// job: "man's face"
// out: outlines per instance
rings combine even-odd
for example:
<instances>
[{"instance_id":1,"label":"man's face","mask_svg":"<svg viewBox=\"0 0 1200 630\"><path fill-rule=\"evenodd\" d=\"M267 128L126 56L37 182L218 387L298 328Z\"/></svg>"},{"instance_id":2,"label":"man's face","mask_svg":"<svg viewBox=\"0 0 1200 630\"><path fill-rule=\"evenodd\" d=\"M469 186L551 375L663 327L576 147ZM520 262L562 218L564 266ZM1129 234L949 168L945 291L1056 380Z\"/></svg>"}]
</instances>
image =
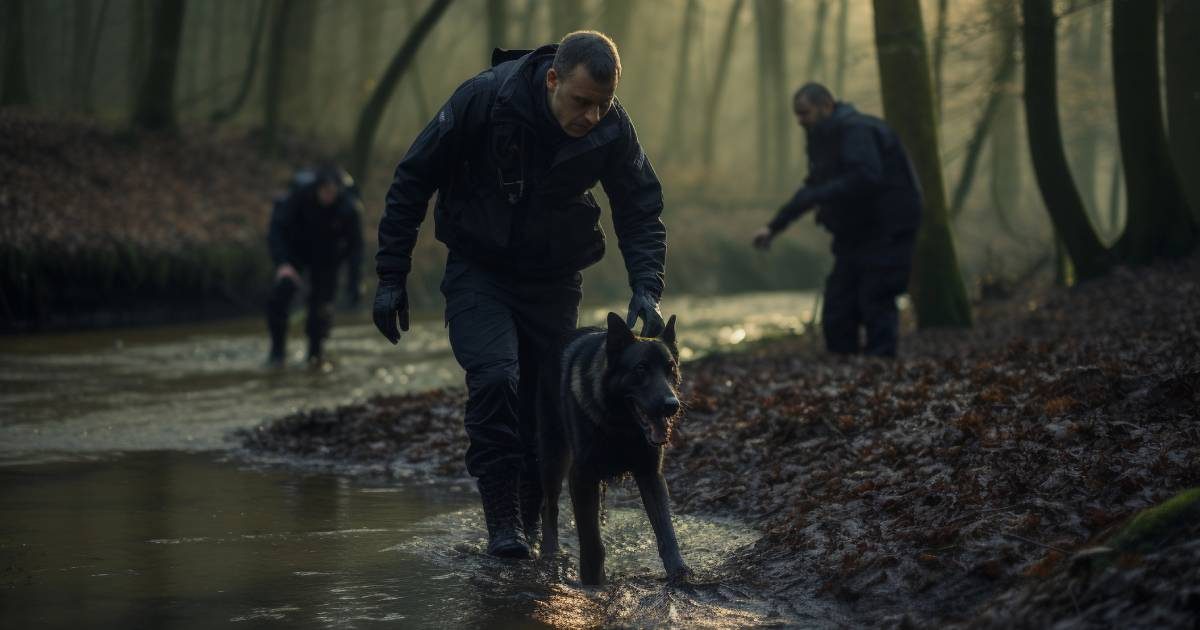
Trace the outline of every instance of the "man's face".
<instances>
[{"instance_id":1,"label":"man's face","mask_svg":"<svg viewBox=\"0 0 1200 630\"><path fill-rule=\"evenodd\" d=\"M570 137L579 138L589 133L610 110L613 102L615 90L615 81L610 85L601 84L594 81L584 66L580 65L565 76L559 76L553 67L548 70L546 78L549 105L552 113L565 133Z\"/></svg>"},{"instance_id":2,"label":"man's face","mask_svg":"<svg viewBox=\"0 0 1200 630\"><path fill-rule=\"evenodd\" d=\"M316 193L318 203L323 207L327 207L333 205L338 195L338 186L332 182L323 182L318 187Z\"/></svg>"},{"instance_id":3,"label":"man's face","mask_svg":"<svg viewBox=\"0 0 1200 630\"><path fill-rule=\"evenodd\" d=\"M813 126L826 119L831 116L834 108L832 103L826 103L822 105L814 105L802 97L795 101L794 106L794 110L796 117L798 123L807 130L811 130Z\"/></svg>"}]
</instances>

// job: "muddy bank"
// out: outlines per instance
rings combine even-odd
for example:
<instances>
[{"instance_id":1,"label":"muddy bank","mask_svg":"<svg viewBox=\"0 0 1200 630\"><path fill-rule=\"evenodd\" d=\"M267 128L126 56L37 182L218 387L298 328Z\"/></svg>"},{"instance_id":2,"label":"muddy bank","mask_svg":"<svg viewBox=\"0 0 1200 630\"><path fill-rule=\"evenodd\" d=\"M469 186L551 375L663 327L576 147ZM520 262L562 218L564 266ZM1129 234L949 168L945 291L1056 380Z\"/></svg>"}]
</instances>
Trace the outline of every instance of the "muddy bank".
<instances>
[{"instance_id":1,"label":"muddy bank","mask_svg":"<svg viewBox=\"0 0 1200 630\"><path fill-rule=\"evenodd\" d=\"M110 129L91 119L54 117L4 108L0 118L0 244L0 332L108 326L199 319L258 311L271 273L264 240L272 196L283 187L293 167L313 160L316 149L292 145L275 158L264 158L253 135L230 129L202 126L183 129L174 136Z\"/></svg>"},{"instance_id":2,"label":"muddy bank","mask_svg":"<svg viewBox=\"0 0 1200 630\"><path fill-rule=\"evenodd\" d=\"M1064 620L1104 625L1192 627L1200 600L1194 586L1200 551L1195 527L1176 530L1102 564L1079 561L1139 512L1200 483L1200 257L1146 269L1119 270L1107 279L1070 290L1041 289L980 307L974 330L908 333L899 361L835 358L816 353L807 337L781 341L739 354L709 357L686 365L685 384L689 410L668 451L666 474L679 512L735 516L756 524L764 539L730 564L750 587L781 596L817 592L840 603L862 623L969 623L976 626L1047 625ZM259 454L301 455L306 462L355 466L365 474L462 476L465 439L461 425L462 390L452 389L411 396L375 398L366 404L290 416L240 436L246 449Z\"/></svg>"}]
</instances>

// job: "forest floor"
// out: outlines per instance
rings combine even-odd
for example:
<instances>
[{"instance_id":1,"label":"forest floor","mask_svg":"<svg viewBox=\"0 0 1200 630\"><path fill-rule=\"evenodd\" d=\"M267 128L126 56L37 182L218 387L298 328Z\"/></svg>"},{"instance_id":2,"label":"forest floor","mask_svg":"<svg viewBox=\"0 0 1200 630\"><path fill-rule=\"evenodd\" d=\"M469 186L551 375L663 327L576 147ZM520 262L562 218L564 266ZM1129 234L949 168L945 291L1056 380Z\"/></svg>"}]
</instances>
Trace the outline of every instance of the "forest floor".
<instances>
[{"instance_id":1,"label":"forest floor","mask_svg":"<svg viewBox=\"0 0 1200 630\"><path fill-rule=\"evenodd\" d=\"M973 329L907 332L899 361L834 357L814 351L812 338L777 339L741 353L708 357L685 365L686 416L671 438L665 466L676 512L737 517L758 527L761 541L728 563L730 576L781 599L815 593L840 601L855 622L897 627L962 624L973 627L1042 627L1056 624L1120 627L1193 627L1200 610L1200 491L1186 495L1173 512L1149 515L1130 528L1134 515L1200 484L1200 256L1148 268L1118 269L1109 277L1073 289L1028 287L1007 300L978 304ZM350 464L362 474L464 476L463 390L446 389L291 415L239 436L250 452L295 455L302 461Z\"/></svg>"}]
</instances>

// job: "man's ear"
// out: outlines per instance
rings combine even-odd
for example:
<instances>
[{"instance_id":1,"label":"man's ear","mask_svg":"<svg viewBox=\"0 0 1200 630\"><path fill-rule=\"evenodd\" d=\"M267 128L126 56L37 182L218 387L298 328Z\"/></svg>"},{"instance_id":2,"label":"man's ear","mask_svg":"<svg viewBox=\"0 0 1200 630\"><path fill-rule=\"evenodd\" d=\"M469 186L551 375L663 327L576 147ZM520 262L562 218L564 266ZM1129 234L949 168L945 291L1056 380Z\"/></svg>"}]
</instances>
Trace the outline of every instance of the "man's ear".
<instances>
[{"instance_id":1,"label":"man's ear","mask_svg":"<svg viewBox=\"0 0 1200 630\"><path fill-rule=\"evenodd\" d=\"M546 85L549 90L556 90L559 78L554 68L550 67L547 71L546 78Z\"/></svg>"},{"instance_id":2,"label":"man's ear","mask_svg":"<svg viewBox=\"0 0 1200 630\"><path fill-rule=\"evenodd\" d=\"M608 329L606 346L610 356L621 351L635 341L635 336L626 323L617 313L609 312L607 321Z\"/></svg>"}]
</instances>

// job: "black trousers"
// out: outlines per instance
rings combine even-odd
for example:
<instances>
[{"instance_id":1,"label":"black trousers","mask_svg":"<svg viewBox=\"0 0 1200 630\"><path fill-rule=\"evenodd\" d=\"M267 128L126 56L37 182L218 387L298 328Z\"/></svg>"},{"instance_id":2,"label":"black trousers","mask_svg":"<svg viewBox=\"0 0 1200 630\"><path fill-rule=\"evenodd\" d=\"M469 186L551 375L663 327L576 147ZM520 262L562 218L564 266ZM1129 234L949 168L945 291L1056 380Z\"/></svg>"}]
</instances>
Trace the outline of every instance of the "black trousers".
<instances>
[{"instance_id":1,"label":"black trousers","mask_svg":"<svg viewBox=\"0 0 1200 630\"><path fill-rule=\"evenodd\" d=\"M517 278L491 271L470 262L451 252L441 287L446 300L446 318L451 346L456 359L465 371L468 394L465 416L465 426L469 441L466 462L468 473L475 477L496 473L504 474L536 470L536 428L535 405L539 366L543 357L556 340L576 327L582 292L582 276L578 272L554 279Z\"/></svg>"},{"instance_id":2,"label":"black trousers","mask_svg":"<svg viewBox=\"0 0 1200 630\"><path fill-rule=\"evenodd\" d=\"M897 350L899 320L895 299L906 291L911 264L854 256L837 256L833 270L827 279L822 312L823 328L827 350L833 353L895 357ZM866 347L859 345L860 327L866 328Z\"/></svg>"},{"instance_id":3,"label":"black trousers","mask_svg":"<svg viewBox=\"0 0 1200 630\"><path fill-rule=\"evenodd\" d=\"M313 266L307 275L308 286L306 330L309 341L309 353L319 353L323 342L328 336L332 326L334 298L337 286L337 266ZM288 314L293 298L300 287L292 279L284 278L276 281L270 289L267 304L267 320L272 346L271 353L275 356L284 356L288 324ZM296 269L302 273L304 269Z\"/></svg>"}]
</instances>

